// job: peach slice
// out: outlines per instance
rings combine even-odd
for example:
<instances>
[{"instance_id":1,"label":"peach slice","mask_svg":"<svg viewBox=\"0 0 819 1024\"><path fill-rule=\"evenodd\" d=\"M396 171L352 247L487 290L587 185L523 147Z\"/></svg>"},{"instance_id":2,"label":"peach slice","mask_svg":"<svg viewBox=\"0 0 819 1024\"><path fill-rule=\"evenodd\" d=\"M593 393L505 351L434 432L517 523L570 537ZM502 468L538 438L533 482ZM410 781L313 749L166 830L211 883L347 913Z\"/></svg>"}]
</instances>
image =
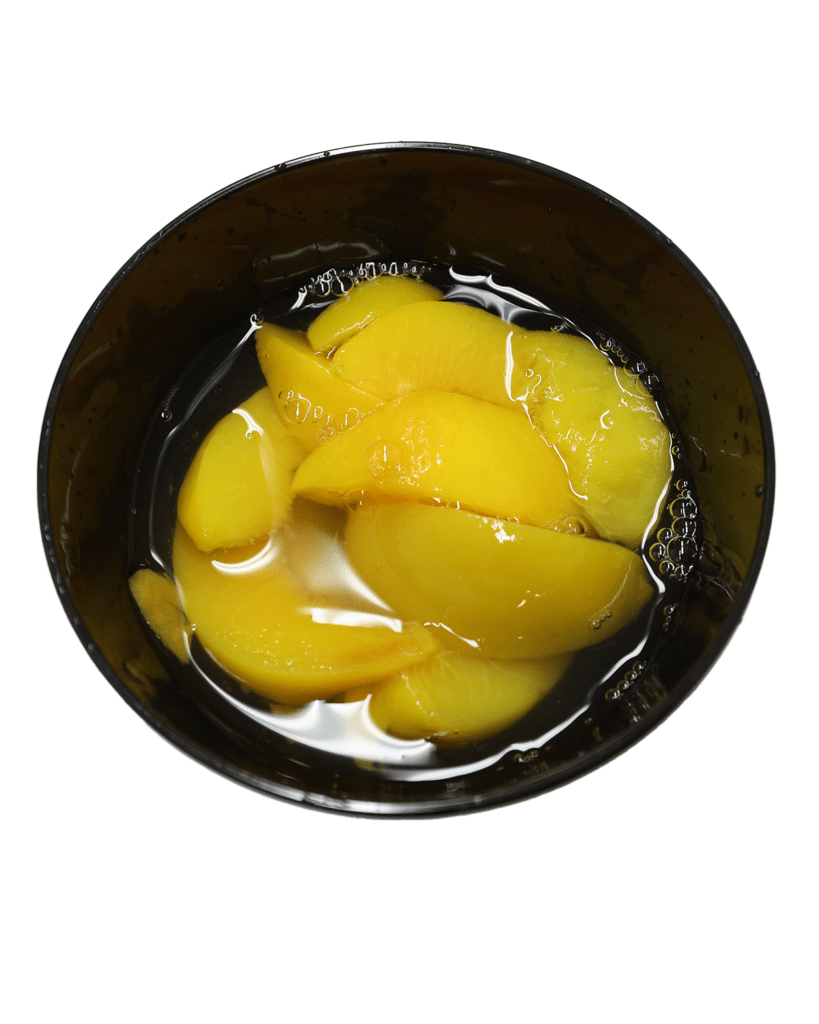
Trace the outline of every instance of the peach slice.
<instances>
[{"instance_id":1,"label":"peach slice","mask_svg":"<svg viewBox=\"0 0 819 1024\"><path fill-rule=\"evenodd\" d=\"M265 323L256 333L257 355L271 394L283 422L308 451L312 451L325 441L358 423L381 403L379 399L341 377L328 359L311 351L303 333Z\"/></svg>"},{"instance_id":2,"label":"peach slice","mask_svg":"<svg viewBox=\"0 0 819 1024\"><path fill-rule=\"evenodd\" d=\"M336 348L351 336L371 322L393 309L424 301L434 301L443 298L443 293L437 288L414 278L384 274L372 279L361 281L323 310L313 322L307 332L308 341L314 351L323 352Z\"/></svg>"},{"instance_id":3,"label":"peach slice","mask_svg":"<svg viewBox=\"0 0 819 1024\"><path fill-rule=\"evenodd\" d=\"M355 495L433 502L541 526L573 520L578 531L583 529L561 460L521 414L467 396L442 392L418 392L384 405L359 424L310 454L292 479L294 493L325 504L342 506Z\"/></svg>"},{"instance_id":4,"label":"peach slice","mask_svg":"<svg viewBox=\"0 0 819 1024\"><path fill-rule=\"evenodd\" d=\"M163 644L183 663L190 662L189 643L191 630L181 610L176 586L168 576L146 568L137 571L129 580L129 588L136 604L147 625Z\"/></svg>"},{"instance_id":5,"label":"peach slice","mask_svg":"<svg viewBox=\"0 0 819 1024\"><path fill-rule=\"evenodd\" d=\"M669 485L672 469L670 433L660 415L656 402L637 376L610 362L607 356L585 339L557 332L533 332L515 345L515 358L529 369L527 403L531 417L564 459L572 486L585 513L602 537L636 548L656 519Z\"/></svg>"},{"instance_id":6,"label":"peach slice","mask_svg":"<svg viewBox=\"0 0 819 1024\"><path fill-rule=\"evenodd\" d=\"M183 610L202 646L219 664L250 689L271 700L294 706L335 695L356 684L386 678L426 659L440 647L430 633L420 625L381 615L352 612L315 594L300 592L276 540L214 555L201 553L180 526L174 537L173 568Z\"/></svg>"},{"instance_id":7,"label":"peach slice","mask_svg":"<svg viewBox=\"0 0 819 1024\"><path fill-rule=\"evenodd\" d=\"M345 539L349 559L361 578L401 617L424 623L448 649L494 658L537 658L584 649L608 638L634 619L651 598L652 588L642 559L626 548L606 541L475 515L459 510L415 504L382 504L374 502L349 515Z\"/></svg>"},{"instance_id":8,"label":"peach slice","mask_svg":"<svg viewBox=\"0 0 819 1024\"><path fill-rule=\"evenodd\" d=\"M276 412L267 388L263 388L217 423L200 446L182 484L178 500L178 516L187 532L201 551L244 545L277 529L286 517L292 498L290 487L293 471L307 453L301 444L287 432Z\"/></svg>"},{"instance_id":9,"label":"peach slice","mask_svg":"<svg viewBox=\"0 0 819 1024\"><path fill-rule=\"evenodd\" d=\"M496 660L443 652L418 665L408 668L375 689L369 708L372 719L383 731L402 739L430 739L440 746L458 747L492 735L508 727L528 713L554 686L571 662L571 655L565 654L543 659Z\"/></svg>"},{"instance_id":10,"label":"peach slice","mask_svg":"<svg viewBox=\"0 0 819 1024\"><path fill-rule=\"evenodd\" d=\"M518 369L514 366L511 347L513 339L521 335L519 329L484 310L446 301L440 302L421 302L389 311L349 339L331 360L336 371L356 386L386 401L417 391L450 391L493 402L501 406L514 407L516 395L523 389L522 377L525 367Z\"/></svg>"}]
</instances>

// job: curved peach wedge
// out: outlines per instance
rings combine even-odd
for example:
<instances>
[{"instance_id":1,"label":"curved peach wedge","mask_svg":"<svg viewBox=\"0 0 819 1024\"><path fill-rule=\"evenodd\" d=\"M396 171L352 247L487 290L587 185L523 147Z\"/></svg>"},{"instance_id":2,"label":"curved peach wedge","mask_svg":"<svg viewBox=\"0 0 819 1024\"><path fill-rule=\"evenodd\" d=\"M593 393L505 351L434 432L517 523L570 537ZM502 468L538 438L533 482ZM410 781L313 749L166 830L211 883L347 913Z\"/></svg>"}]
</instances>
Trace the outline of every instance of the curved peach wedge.
<instances>
[{"instance_id":1,"label":"curved peach wedge","mask_svg":"<svg viewBox=\"0 0 819 1024\"><path fill-rule=\"evenodd\" d=\"M515 347L516 358L530 369L530 390L526 400L531 417L564 458L573 489L584 511L602 537L636 548L658 515L670 482L672 468L671 437L654 400L637 376L614 364L586 339L556 332L532 332Z\"/></svg>"},{"instance_id":2,"label":"curved peach wedge","mask_svg":"<svg viewBox=\"0 0 819 1024\"><path fill-rule=\"evenodd\" d=\"M496 660L443 652L420 664L404 670L374 691L369 708L371 718L383 731L402 739L428 739L443 747L457 747L488 737L512 725L530 711L553 688L570 663L571 655L565 654L543 659Z\"/></svg>"},{"instance_id":3,"label":"curved peach wedge","mask_svg":"<svg viewBox=\"0 0 819 1024\"><path fill-rule=\"evenodd\" d=\"M290 487L293 471L306 454L305 449L284 427L275 409L267 388L263 388L217 423L200 446L184 479L178 498L178 517L200 551L244 545L277 529L286 517L292 498Z\"/></svg>"},{"instance_id":4,"label":"curved peach wedge","mask_svg":"<svg viewBox=\"0 0 819 1024\"><path fill-rule=\"evenodd\" d=\"M386 313L349 339L331 360L337 372L360 388L386 401L417 391L450 391L512 408L519 388L511 353L512 340L522 334L517 328L484 310L452 302L420 302Z\"/></svg>"},{"instance_id":5,"label":"curved peach wedge","mask_svg":"<svg viewBox=\"0 0 819 1024\"><path fill-rule=\"evenodd\" d=\"M307 337L312 349L317 352L325 352L337 347L368 324L391 310L418 302L440 300L444 294L436 287L411 277L384 274L375 278L361 281L323 310L308 328Z\"/></svg>"},{"instance_id":6,"label":"curved peach wedge","mask_svg":"<svg viewBox=\"0 0 819 1024\"><path fill-rule=\"evenodd\" d=\"M474 398L443 392L417 392L383 406L355 427L343 433L309 455L293 478L293 493L322 503L343 506L351 493L457 505L468 510L547 527L558 520L576 519L580 513L571 493L564 468L558 456L520 414Z\"/></svg>"},{"instance_id":7,"label":"curved peach wedge","mask_svg":"<svg viewBox=\"0 0 819 1024\"><path fill-rule=\"evenodd\" d=\"M272 397L282 421L308 451L316 449L324 441L356 424L381 404L381 400L350 383L339 375L330 360L312 351L302 333L265 323L256 333L257 355Z\"/></svg>"},{"instance_id":8,"label":"curved peach wedge","mask_svg":"<svg viewBox=\"0 0 819 1024\"><path fill-rule=\"evenodd\" d=\"M203 648L224 668L253 691L273 701L295 706L336 695L354 684L386 678L431 656L439 646L424 627L383 616L353 613L300 591L274 541L212 556L200 552L179 526L174 537L173 569L184 612Z\"/></svg>"},{"instance_id":9,"label":"curved peach wedge","mask_svg":"<svg viewBox=\"0 0 819 1024\"><path fill-rule=\"evenodd\" d=\"M143 618L151 630L165 646L183 663L190 662L189 643L191 630L180 608L178 593L175 584L166 575L144 568L133 574L129 580L129 588Z\"/></svg>"},{"instance_id":10,"label":"curved peach wedge","mask_svg":"<svg viewBox=\"0 0 819 1024\"><path fill-rule=\"evenodd\" d=\"M634 552L606 541L475 515L459 510L405 503L391 504L372 503L350 514L345 539L348 556L359 575L399 616L426 624L448 649L494 658L538 658L582 649L606 639L633 620L653 595L645 565Z\"/></svg>"}]
</instances>

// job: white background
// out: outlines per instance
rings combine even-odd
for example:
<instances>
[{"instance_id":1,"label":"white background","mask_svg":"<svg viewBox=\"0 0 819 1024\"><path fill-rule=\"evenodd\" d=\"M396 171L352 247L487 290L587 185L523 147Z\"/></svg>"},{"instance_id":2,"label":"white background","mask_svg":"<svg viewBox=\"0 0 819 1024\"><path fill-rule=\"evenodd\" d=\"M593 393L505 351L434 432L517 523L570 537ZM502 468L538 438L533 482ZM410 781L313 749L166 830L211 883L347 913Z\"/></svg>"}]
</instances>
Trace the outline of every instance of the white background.
<instances>
[{"instance_id":1,"label":"white background","mask_svg":"<svg viewBox=\"0 0 819 1024\"><path fill-rule=\"evenodd\" d=\"M105 6L43 2L7 16L3 244L4 330L2 558L4 590L3 879L1 1014L17 1022L245 1021L470 1021L801 1022L815 1019L817 673L815 656L816 358L816 77L807 4L647 3L355 4L190 4L171 1ZM66 620L45 568L35 506L36 446L51 380L82 316L113 273L155 231L204 196L254 171L316 150L398 139L458 142L509 151L559 167L612 193L665 231L705 273L740 325L761 371L776 432L779 500L767 559L743 625L704 684L661 728L615 762L566 788L525 803L465 817L420 822L353 820L285 805L241 788L186 758L143 724L96 672Z\"/></svg>"}]
</instances>

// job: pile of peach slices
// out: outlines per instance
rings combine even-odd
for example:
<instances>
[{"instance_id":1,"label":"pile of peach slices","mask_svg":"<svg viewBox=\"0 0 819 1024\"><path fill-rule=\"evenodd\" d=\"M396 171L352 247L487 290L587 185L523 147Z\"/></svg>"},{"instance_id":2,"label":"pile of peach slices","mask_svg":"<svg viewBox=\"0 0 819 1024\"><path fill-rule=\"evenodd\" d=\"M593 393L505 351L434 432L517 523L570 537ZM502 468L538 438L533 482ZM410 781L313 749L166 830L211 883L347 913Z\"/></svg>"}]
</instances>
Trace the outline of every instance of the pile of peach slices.
<instances>
[{"instance_id":1,"label":"pile of peach slices","mask_svg":"<svg viewBox=\"0 0 819 1024\"><path fill-rule=\"evenodd\" d=\"M654 592L638 549L662 508L672 469L670 434L651 395L636 375L613 363L588 340L559 331L525 331L484 310L446 301L438 289L411 277L383 276L361 282L320 312L305 334L265 322L256 333L258 357L268 385L222 419L201 443L181 487L173 552L173 580L146 569L134 574L130 588L149 626L180 659L189 660L192 631L213 660L251 691L278 705L300 706L316 700L369 700L369 715L392 736L458 746L494 734L528 713L554 685L576 652L610 637L636 617Z\"/></svg>"}]
</instances>

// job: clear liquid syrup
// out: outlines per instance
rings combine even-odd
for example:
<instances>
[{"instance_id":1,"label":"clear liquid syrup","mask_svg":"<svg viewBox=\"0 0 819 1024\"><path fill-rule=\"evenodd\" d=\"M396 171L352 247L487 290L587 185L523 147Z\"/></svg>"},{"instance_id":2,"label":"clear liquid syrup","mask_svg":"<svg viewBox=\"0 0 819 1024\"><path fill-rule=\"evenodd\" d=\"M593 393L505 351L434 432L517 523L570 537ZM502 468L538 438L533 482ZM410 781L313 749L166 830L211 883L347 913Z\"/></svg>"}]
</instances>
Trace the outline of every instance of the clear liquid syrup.
<instances>
[{"instance_id":1,"label":"clear liquid syrup","mask_svg":"<svg viewBox=\"0 0 819 1024\"><path fill-rule=\"evenodd\" d=\"M645 539L641 554L654 588L653 598L635 621L607 641L578 653L563 678L534 711L500 734L460 749L445 750L425 740L405 741L384 734L370 719L367 699L351 703L315 701L298 710L275 705L248 690L216 664L194 637L190 665L174 664L173 671L201 707L219 725L256 750L285 748L295 759L336 758L387 778L405 781L452 779L508 758L527 759L543 748L571 753L573 744L595 735L595 720L600 708L617 702L623 706L646 679L651 693L651 664L693 570L700 539L699 514L681 446L674 444L672 484L661 515ZM415 276L442 289L447 300L481 308L527 330L554 330L585 337L614 361L641 376L674 434L656 374L611 335L581 315L557 308L491 275L417 263L369 264L328 270L307 282L297 293L254 312L231 335L214 341L174 385L157 413L136 474L133 507L137 509L129 539L132 571L145 567L173 576L171 552L179 489L192 459L206 434L222 418L266 384L255 355L255 328L264 319L295 330L305 330L320 312L359 280L387 273ZM323 510L337 521L337 529L309 530L299 524L299 501L283 531L260 548L260 558L285 557L311 592L327 596L326 608L310 609L354 625L397 622L391 609L359 579L346 557L343 544L344 512ZM313 413L294 395L290 414L300 419ZM326 440L356 423L327 423Z\"/></svg>"}]
</instances>

